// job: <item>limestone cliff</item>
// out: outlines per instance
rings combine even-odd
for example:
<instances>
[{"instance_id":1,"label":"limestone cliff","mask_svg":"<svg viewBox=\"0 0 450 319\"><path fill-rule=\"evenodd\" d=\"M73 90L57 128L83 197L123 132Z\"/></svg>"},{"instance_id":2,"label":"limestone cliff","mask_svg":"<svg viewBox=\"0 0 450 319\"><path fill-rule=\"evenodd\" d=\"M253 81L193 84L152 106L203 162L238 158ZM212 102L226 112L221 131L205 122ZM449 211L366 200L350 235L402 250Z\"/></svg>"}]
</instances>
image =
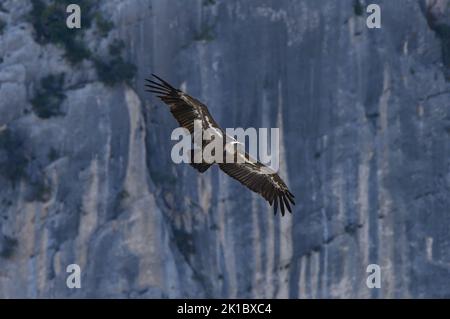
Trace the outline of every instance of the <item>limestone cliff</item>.
<instances>
[{"instance_id":1,"label":"limestone cliff","mask_svg":"<svg viewBox=\"0 0 450 319\"><path fill-rule=\"evenodd\" d=\"M32 1L0 0L0 113L0 297L156 297L331 298L450 297L450 0L375 0L382 8L382 29L366 28L366 1L302 0L107 0L92 9L113 25L101 20L83 28L79 37L93 57L72 56L64 50L74 42L42 43L29 14L33 11ZM282 130L281 174L296 195L297 205L292 216L274 216L266 202L214 167L201 176L189 166L172 164L170 134L176 123L164 104L144 92L144 79L153 71L206 103L216 120L224 127L278 127ZM114 40L123 40L122 59L138 68L132 80L111 82L114 75L103 63ZM82 270L82 289L68 289L66 285L66 265L78 263ZM366 288L366 266L373 263L382 266L382 289Z\"/></svg>"}]
</instances>

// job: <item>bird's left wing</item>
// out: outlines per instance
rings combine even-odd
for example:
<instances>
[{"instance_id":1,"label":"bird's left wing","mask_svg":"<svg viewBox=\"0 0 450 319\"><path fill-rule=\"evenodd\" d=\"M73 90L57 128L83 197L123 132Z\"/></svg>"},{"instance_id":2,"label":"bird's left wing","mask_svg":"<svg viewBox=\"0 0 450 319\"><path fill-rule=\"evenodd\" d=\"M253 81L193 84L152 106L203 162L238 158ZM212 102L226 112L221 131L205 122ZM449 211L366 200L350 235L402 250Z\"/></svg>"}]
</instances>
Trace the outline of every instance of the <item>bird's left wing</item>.
<instances>
[{"instance_id":1,"label":"bird's left wing","mask_svg":"<svg viewBox=\"0 0 450 319\"><path fill-rule=\"evenodd\" d=\"M241 183L253 191L260 194L269 202L271 206L274 205L274 212L276 215L278 206L280 206L281 214L285 215L285 206L289 212L292 212L289 202L295 206L294 196L283 181L276 172L273 171L268 167L258 161L254 163L247 161L244 163L225 163L219 164L220 168L227 174Z\"/></svg>"}]
</instances>

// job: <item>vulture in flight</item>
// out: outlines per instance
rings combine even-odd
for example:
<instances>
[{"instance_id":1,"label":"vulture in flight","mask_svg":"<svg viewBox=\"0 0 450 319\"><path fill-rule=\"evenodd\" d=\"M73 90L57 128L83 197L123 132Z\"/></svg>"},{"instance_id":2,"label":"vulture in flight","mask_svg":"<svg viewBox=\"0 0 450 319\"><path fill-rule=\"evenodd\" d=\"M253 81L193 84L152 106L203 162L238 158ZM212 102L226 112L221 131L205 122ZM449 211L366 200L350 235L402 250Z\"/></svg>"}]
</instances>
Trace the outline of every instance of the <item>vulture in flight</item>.
<instances>
[{"instance_id":1,"label":"vulture in flight","mask_svg":"<svg viewBox=\"0 0 450 319\"><path fill-rule=\"evenodd\" d=\"M291 212L291 204L295 206L294 196L283 181L276 172L269 167L255 160L244 150L235 147L232 151L225 146L224 153L233 152L231 156L235 159L241 156L241 161L234 161L231 163L217 163L221 170L247 187L251 190L261 195L269 204L274 206L275 215L279 206L283 217L286 209ZM206 105L171 85L156 75L152 74L153 79L146 79L146 83L147 91L154 93L166 104L169 106L171 112L181 127L186 128L193 137L194 129L194 121L200 120L202 125L203 130L210 128L214 130L229 140L236 141L233 137L227 136L210 114ZM191 160L190 164L201 173L205 172L209 167L215 163L195 163Z\"/></svg>"}]
</instances>

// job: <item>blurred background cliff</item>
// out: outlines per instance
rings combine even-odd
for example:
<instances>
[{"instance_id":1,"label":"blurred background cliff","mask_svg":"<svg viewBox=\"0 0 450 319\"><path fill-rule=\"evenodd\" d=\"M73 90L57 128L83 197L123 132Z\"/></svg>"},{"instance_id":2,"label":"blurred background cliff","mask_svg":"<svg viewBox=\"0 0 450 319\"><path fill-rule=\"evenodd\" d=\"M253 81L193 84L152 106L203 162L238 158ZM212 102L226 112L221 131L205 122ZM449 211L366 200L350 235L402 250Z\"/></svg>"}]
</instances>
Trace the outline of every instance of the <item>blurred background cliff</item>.
<instances>
[{"instance_id":1,"label":"blurred background cliff","mask_svg":"<svg viewBox=\"0 0 450 319\"><path fill-rule=\"evenodd\" d=\"M114 0L94 1L0 0L0 297L188 297L335 298L450 297L450 0L353 1L315 0ZM176 123L165 105L144 92L144 80L152 71L206 103L214 117L224 127L280 127L282 134L281 175L296 195L297 205L292 216L274 216L266 202L214 168L201 175L188 166L172 164L170 134ZM65 28L65 4L80 3L83 18L81 31ZM82 269L82 289L66 288L66 266L76 262ZM380 3L382 29L366 28L366 4ZM375 262L381 266L381 289L366 288L366 266Z\"/></svg>"}]
</instances>

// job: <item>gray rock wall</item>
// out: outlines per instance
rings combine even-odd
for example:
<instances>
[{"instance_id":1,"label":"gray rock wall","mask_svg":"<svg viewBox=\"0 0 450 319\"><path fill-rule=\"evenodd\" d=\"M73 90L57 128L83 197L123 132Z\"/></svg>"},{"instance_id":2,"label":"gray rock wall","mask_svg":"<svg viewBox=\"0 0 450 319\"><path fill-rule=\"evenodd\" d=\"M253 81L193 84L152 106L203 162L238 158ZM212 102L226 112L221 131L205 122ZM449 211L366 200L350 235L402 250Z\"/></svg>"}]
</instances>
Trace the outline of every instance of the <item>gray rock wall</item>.
<instances>
[{"instance_id":1,"label":"gray rock wall","mask_svg":"<svg viewBox=\"0 0 450 319\"><path fill-rule=\"evenodd\" d=\"M33 27L26 19L32 5L26 0L2 0L0 18L7 23L0 37L0 166L0 293L0 297L137 297L346 298L450 297L450 113L449 52L450 2L422 0L374 1L382 7L382 29L366 29L366 14L359 15L353 1L311 0L240 0L232 1L124 0L102 1L99 10L114 21L115 27L105 39L88 30L83 38L94 52L101 52L114 37L125 40L126 58L139 68L134 82L107 86L99 80L90 60L73 66L66 61L61 47L36 43ZM293 216L275 216L265 202L214 167L201 176L188 165L172 164L170 134L176 123L164 105L144 91L143 80L153 71L202 100L222 127L281 127L281 174L298 199ZM46 75L64 73L62 115L43 119L36 116L31 104L40 80ZM82 289L66 288L66 265L78 263L82 270ZM382 289L368 289L366 267L372 263L382 266Z\"/></svg>"}]
</instances>

